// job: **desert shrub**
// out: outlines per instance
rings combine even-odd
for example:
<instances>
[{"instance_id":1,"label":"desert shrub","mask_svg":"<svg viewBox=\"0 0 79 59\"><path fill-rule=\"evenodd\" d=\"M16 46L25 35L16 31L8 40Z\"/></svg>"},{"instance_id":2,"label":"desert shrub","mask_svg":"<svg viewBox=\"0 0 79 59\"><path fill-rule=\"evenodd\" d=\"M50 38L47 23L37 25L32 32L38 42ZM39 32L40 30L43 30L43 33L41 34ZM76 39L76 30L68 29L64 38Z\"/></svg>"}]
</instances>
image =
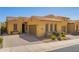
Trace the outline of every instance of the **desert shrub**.
<instances>
[{"instance_id":1,"label":"desert shrub","mask_svg":"<svg viewBox=\"0 0 79 59\"><path fill-rule=\"evenodd\" d=\"M57 38L60 34L58 32L54 32L51 34L54 34Z\"/></svg>"},{"instance_id":2,"label":"desert shrub","mask_svg":"<svg viewBox=\"0 0 79 59\"><path fill-rule=\"evenodd\" d=\"M10 33L12 36L13 32L13 31L11 31Z\"/></svg>"},{"instance_id":3,"label":"desert shrub","mask_svg":"<svg viewBox=\"0 0 79 59\"><path fill-rule=\"evenodd\" d=\"M62 32L61 35L63 37L65 37L66 36L64 32Z\"/></svg>"},{"instance_id":4,"label":"desert shrub","mask_svg":"<svg viewBox=\"0 0 79 59\"><path fill-rule=\"evenodd\" d=\"M61 35L61 40L64 40L66 36L64 32L63 32L59 35Z\"/></svg>"},{"instance_id":5,"label":"desert shrub","mask_svg":"<svg viewBox=\"0 0 79 59\"><path fill-rule=\"evenodd\" d=\"M60 34L57 32L53 32L51 36L51 39L54 40L58 38Z\"/></svg>"},{"instance_id":6,"label":"desert shrub","mask_svg":"<svg viewBox=\"0 0 79 59\"><path fill-rule=\"evenodd\" d=\"M66 36L67 35L63 32L61 33L55 32L53 32L51 36L51 39L54 40L56 39L60 41L63 40L65 40Z\"/></svg>"},{"instance_id":7,"label":"desert shrub","mask_svg":"<svg viewBox=\"0 0 79 59\"><path fill-rule=\"evenodd\" d=\"M51 37L52 40L55 40L56 39L56 35L52 34Z\"/></svg>"},{"instance_id":8,"label":"desert shrub","mask_svg":"<svg viewBox=\"0 0 79 59\"><path fill-rule=\"evenodd\" d=\"M22 32L18 32L18 34L22 34Z\"/></svg>"},{"instance_id":9,"label":"desert shrub","mask_svg":"<svg viewBox=\"0 0 79 59\"><path fill-rule=\"evenodd\" d=\"M56 33L57 38L60 34L61 33L56 32Z\"/></svg>"},{"instance_id":10,"label":"desert shrub","mask_svg":"<svg viewBox=\"0 0 79 59\"><path fill-rule=\"evenodd\" d=\"M2 44L3 40L4 39L0 37L0 44Z\"/></svg>"}]
</instances>

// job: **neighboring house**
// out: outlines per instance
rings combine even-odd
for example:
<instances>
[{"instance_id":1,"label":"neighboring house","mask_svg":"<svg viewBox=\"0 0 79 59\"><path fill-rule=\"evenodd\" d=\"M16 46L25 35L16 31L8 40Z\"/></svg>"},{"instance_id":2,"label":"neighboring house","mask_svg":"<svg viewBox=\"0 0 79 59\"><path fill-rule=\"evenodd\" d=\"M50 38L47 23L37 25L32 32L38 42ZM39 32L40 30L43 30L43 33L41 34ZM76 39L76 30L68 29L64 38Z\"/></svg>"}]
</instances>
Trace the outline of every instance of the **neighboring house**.
<instances>
[{"instance_id":1,"label":"neighboring house","mask_svg":"<svg viewBox=\"0 0 79 59\"><path fill-rule=\"evenodd\" d=\"M15 33L26 33L24 32L38 36L43 36L50 32L52 33L53 32L61 32L72 33L77 31L78 33L79 29L79 21L73 21L71 20L67 17L59 16L50 15L46 16L39 16L25 17L9 17L5 18L7 19L6 23L7 29L8 34Z\"/></svg>"}]
</instances>

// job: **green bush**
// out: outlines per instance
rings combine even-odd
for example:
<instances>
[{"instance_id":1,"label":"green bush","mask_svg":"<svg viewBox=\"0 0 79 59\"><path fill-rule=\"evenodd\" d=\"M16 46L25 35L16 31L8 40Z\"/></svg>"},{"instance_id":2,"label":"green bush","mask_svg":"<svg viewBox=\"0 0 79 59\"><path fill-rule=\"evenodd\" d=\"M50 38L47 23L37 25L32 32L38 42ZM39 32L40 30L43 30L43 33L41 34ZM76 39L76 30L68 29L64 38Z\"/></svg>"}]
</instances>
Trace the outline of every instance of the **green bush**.
<instances>
[{"instance_id":1,"label":"green bush","mask_svg":"<svg viewBox=\"0 0 79 59\"><path fill-rule=\"evenodd\" d=\"M60 35L57 31L56 34L57 37Z\"/></svg>"},{"instance_id":2,"label":"green bush","mask_svg":"<svg viewBox=\"0 0 79 59\"><path fill-rule=\"evenodd\" d=\"M2 26L1 29L1 34L6 33L7 32L5 27Z\"/></svg>"},{"instance_id":3,"label":"green bush","mask_svg":"<svg viewBox=\"0 0 79 59\"><path fill-rule=\"evenodd\" d=\"M63 31L61 34L62 37L65 37L65 33Z\"/></svg>"},{"instance_id":4,"label":"green bush","mask_svg":"<svg viewBox=\"0 0 79 59\"><path fill-rule=\"evenodd\" d=\"M22 34L22 32L18 32L18 34Z\"/></svg>"},{"instance_id":5,"label":"green bush","mask_svg":"<svg viewBox=\"0 0 79 59\"><path fill-rule=\"evenodd\" d=\"M56 35L52 34L51 37L52 40L55 40L56 39Z\"/></svg>"},{"instance_id":6,"label":"green bush","mask_svg":"<svg viewBox=\"0 0 79 59\"><path fill-rule=\"evenodd\" d=\"M58 32L53 32L51 36L51 39L54 40L60 35Z\"/></svg>"},{"instance_id":7,"label":"green bush","mask_svg":"<svg viewBox=\"0 0 79 59\"><path fill-rule=\"evenodd\" d=\"M12 36L13 32L13 31L11 31L10 33Z\"/></svg>"},{"instance_id":8,"label":"green bush","mask_svg":"<svg viewBox=\"0 0 79 59\"><path fill-rule=\"evenodd\" d=\"M61 35L61 39L64 40L65 38L66 37L64 32L62 32Z\"/></svg>"},{"instance_id":9,"label":"green bush","mask_svg":"<svg viewBox=\"0 0 79 59\"><path fill-rule=\"evenodd\" d=\"M56 36L57 38L60 34L57 32L53 32L52 34Z\"/></svg>"},{"instance_id":10,"label":"green bush","mask_svg":"<svg viewBox=\"0 0 79 59\"><path fill-rule=\"evenodd\" d=\"M0 37L0 44L2 44L3 40L4 39Z\"/></svg>"},{"instance_id":11,"label":"green bush","mask_svg":"<svg viewBox=\"0 0 79 59\"><path fill-rule=\"evenodd\" d=\"M53 32L51 36L51 39L54 40L57 38L59 40L65 40L65 38L66 36L64 32L60 33L56 32Z\"/></svg>"}]
</instances>

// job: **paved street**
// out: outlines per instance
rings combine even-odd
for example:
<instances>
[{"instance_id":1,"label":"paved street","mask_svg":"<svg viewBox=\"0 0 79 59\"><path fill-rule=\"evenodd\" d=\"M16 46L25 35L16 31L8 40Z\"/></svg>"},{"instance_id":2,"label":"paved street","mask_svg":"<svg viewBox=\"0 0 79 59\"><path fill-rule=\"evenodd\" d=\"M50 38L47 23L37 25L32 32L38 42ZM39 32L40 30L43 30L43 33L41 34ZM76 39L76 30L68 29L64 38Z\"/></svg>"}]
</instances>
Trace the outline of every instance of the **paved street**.
<instances>
[{"instance_id":1,"label":"paved street","mask_svg":"<svg viewBox=\"0 0 79 59\"><path fill-rule=\"evenodd\" d=\"M58 49L50 52L79 52L79 44L77 45L75 45L68 47L60 49Z\"/></svg>"}]
</instances>

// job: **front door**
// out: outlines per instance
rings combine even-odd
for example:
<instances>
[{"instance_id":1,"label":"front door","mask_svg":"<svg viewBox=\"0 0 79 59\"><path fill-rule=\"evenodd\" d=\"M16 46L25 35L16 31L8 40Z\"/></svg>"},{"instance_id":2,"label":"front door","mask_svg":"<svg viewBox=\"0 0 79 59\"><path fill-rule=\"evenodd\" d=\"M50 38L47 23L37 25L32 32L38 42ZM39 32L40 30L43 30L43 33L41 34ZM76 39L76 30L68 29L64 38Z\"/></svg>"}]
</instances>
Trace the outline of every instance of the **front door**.
<instances>
[{"instance_id":1,"label":"front door","mask_svg":"<svg viewBox=\"0 0 79 59\"><path fill-rule=\"evenodd\" d=\"M22 25L22 33L25 33L27 30L27 25L28 27L27 22L24 22Z\"/></svg>"},{"instance_id":2,"label":"front door","mask_svg":"<svg viewBox=\"0 0 79 59\"><path fill-rule=\"evenodd\" d=\"M25 33L25 24L22 24L22 33Z\"/></svg>"}]
</instances>

